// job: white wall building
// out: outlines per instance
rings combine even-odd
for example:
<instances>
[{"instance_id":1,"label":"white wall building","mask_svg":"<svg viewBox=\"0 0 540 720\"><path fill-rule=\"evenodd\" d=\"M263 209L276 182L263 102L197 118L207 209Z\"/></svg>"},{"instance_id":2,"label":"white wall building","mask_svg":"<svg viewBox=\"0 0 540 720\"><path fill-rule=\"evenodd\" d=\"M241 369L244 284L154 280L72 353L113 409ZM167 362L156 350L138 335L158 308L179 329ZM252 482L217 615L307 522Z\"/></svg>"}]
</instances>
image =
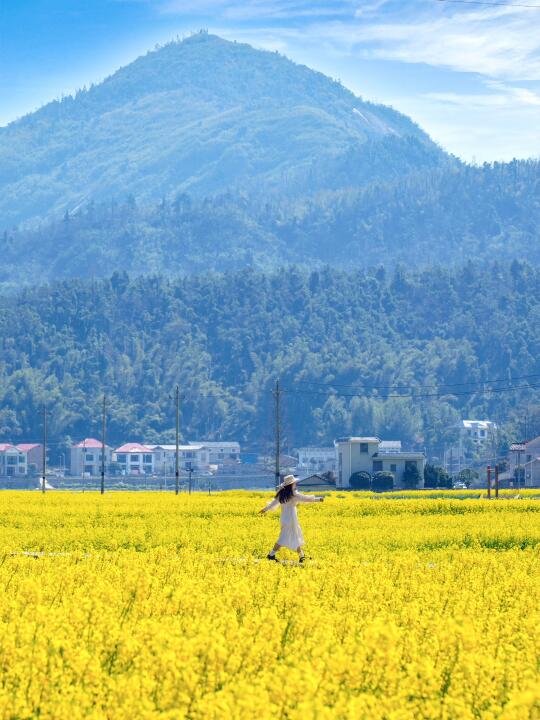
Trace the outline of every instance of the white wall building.
<instances>
[{"instance_id":1,"label":"white wall building","mask_svg":"<svg viewBox=\"0 0 540 720\"><path fill-rule=\"evenodd\" d=\"M112 454L113 462L117 463L122 474L129 475L151 475L156 473L156 452L145 445L138 443L126 443L115 450Z\"/></svg>"},{"instance_id":2,"label":"white wall building","mask_svg":"<svg viewBox=\"0 0 540 720\"><path fill-rule=\"evenodd\" d=\"M195 472L204 472L208 471L210 464L210 451L202 445L179 445L179 469L186 472L190 467ZM154 464L156 473L162 475L170 475L175 473L176 467L176 445L166 444L159 445L147 445L146 447L154 452Z\"/></svg>"},{"instance_id":3,"label":"white wall building","mask_svg":"<svg viewBox=\"0 0 540 720\"><path fill-rule=\"evenodd\" d=\"M459 433L458 440L446 449L445 458L445 465L452 472L456 472L460 470L462 461L473 459L474 457L491 456L497 456L497 425L493 421L487 420L466 419L459 422L457 426Z\"/></svg>"},{"instance_id":4,"label":"white wall building","mask_svg":"<svg viewBox=\"0 0 540 720\"><path fill-rule=\"evenodd\" d=\"M27 474L42 474L43 470L43 446L39 443L23 443L21 444L17 444L17 449L26 455Z\"/></svg>"},{"instance_id":5,"label":"white wall building","mask_svg":"<svg viewBox=\"0 0 540 720\"><path fill-rule=\"evenodd\" d=\"M190 441L189 445L193 445L206 448L209 453L209 463L213 465L233 464L240 462L240 445L238 442L230 441L221 442L209 441Z\"/></svg>"},{"instance_id":6,"label":"white wall building","mask_svg":"<svg viewBox=\"0 0 540 720\"><path fill-rule=\"evenodd\" d=\"M540 435L534 439L510 446L510 451L508 456L510 480L513 482L516 474L516 470L519 466L521 469L519 481L520 487L540 487Z\"/></svg>"},{"instance_id":7,"label":"white wall building","mask_svg":"<svg viewBox=\"0 0 540 720\"><path fill-rule=\"evenodd\" d=\"M304 447L298 449L298 471L305 471L315 473L330 471L335 471L336 467L336 453L334 447Z\"/></svg>"},{"instance_id":8,"label":"white wall building","mask_svg":"<svg viewBox=\"0 0 540 720\"><path fill-rule=\"evenodd\" d=\"M345 437L335 441L337 476L336 487L345 489L350 487L350 478L353 473L362 471L367 472L371 475L380 471L386 471L392 473L394 477L394 488L404 488L403 477L406 468L410 465L415 465L420 475L420 482L418 487L423 487L424 483L423 475L425 463L425 456L421 453L397 451L395 447L388 452L381 448L381 441L376 437Z\"/></svg>"},{"instance_id":9,"label":"white wall building","mask_svg":"<svg viewBox=\"0 0 540 720\"><path fill-rule=\"evenodd\" d=\"M71 446L70 451L70 466L71 474L77 477L89 476L93 477L97 477L101 474L102 452L102 442L94 438L87 438ZM112 450L109 446L105 445L105 468L107 469L111 462L112 456Z\"/></svg>"},{"instance_id":10,"label":"white wall building","mask_svg":"<svg viewBox=\"0 0 540 720\"><path fill-rule=\"evenodd\" d=\"M2 443L0 446L0 476L11 477L18 477L27 475L27 454L11 444L7 443Z\"/></svg>"}]
</instances>

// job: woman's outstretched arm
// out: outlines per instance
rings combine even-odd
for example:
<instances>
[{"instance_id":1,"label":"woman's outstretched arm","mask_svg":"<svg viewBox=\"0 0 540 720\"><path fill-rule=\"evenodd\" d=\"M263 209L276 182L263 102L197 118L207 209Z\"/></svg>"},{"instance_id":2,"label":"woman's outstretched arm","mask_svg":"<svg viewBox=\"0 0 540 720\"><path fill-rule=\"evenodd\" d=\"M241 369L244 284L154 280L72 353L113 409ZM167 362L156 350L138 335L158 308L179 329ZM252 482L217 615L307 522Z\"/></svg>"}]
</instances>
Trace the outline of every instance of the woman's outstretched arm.
<instances>
[{"instance_id":1,"label":"woman's outstretched arm","mask_svg":"<svg viewBox=\"0 0 540 720\"><path fill-rule=\"evenodd\" d=\"M299 493L295 493L294 497L296 498L298 502L303 503L308 503L323 502L325 497L319 496L310 496Z\"/></svg>"},{"instance_id":2,"label":"woman's outstretched arm","mask_svg":"<svg viewBox=\"0 0 540 720\"><path fill-rule=\"evenodd\" d=\"M264 508L259 511L259 514L265 514L265 513L274 509L279 506L279 499L275 497L264 507Z\"/></svg>"}]
</instances>

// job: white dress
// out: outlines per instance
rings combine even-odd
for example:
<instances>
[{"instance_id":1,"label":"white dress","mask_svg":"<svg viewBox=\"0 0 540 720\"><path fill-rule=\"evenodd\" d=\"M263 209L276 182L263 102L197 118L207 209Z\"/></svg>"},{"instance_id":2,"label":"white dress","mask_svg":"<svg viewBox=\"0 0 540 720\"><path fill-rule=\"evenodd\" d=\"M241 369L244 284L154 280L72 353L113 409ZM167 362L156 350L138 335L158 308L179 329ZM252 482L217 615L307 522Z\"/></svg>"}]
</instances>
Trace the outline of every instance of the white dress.
<instances>
[{"instance_id":1,"label":"white dress","mask_svg":"<svg viewBox=\"0 0 540 720\"><path fill-rule=\"evenodd\" d=\"M301 503L309 503L318 502L322 499L317 496L308 496L294 491L293 497L287 502L281 505L278 498L274 498L265 508L265 511L269 511L281 506L281 531L277 543L284 547L294 550L304 545L304 541L301 529L298 520L296 506Z\"/></svg>"}]
</instances>

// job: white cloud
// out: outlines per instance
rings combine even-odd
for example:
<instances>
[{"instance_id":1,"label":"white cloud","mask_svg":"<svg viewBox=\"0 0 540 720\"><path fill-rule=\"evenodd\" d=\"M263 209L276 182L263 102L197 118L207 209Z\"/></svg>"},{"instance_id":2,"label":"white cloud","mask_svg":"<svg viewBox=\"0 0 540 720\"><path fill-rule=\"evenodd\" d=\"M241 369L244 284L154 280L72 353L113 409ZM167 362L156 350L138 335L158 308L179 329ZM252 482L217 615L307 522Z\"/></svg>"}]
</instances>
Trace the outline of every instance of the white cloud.
<instances>
[{"instance_id":1,"label":"white cloud","mask_svg":"<svg viewBox=\"0 0 540 720\"><path fill-rule=\"evenodd\" d=\"M165 14L202 14L210 12L217 14L221 20L235 20L243 22L257 19L278 20L284 20L314 18L320 19L350 15L354 6L347 0L323 0L319 2L307 0L232 0L178 0L164 0L160 6L160 11Z\"/></svg>"},{"instance_id":2,"label":"white cloud","mask_svg":"<svg viewBox=\"0 0 540 720\"><path fill-rule=\"evenodd\" d=\"M480 7L471 2L471 8L434 1L428 4L416 0L406 3L397 3L390 0L147 0L155 4L161 13L212 17L215 23L237 23L236 31L249 30L261 37L267 32L275 35L279 32L285 37L293 30L297 40L310 44L320 43L337 53L352 52L374 59L389 59L409 63L421 63L462 72L472 72L498 79L521 80L540 80L540 0L537 9L517 6ZM248 28L253 21L272 23L270 27Z\"/></svg>"},{"instance_id":3,"label":"white cloud","mask_svg":"<svg viewBox=\"0 0 540 720\"><path fill-rule=\"evenodd\" d=\"M540 4L538 10L519 7L497 8L451 12L433 12L420 18L398 17L393 19L347 23L335 22L313 26L306 31L312 35L319 35L372 58L396 60L409 63L424 63L432 66L449 68L457 71L479 73L490 77L517 80L540 80Z\"/></svg>"},{"instance_id":4,"label":"white cloud","mask_svg":"<svg viewBox=\"0 0 540 720\"><path fill-rule=\"evenodd\" d=\"M538 9L513 6L497 6L465 5L428 0L248 0L147 0L162 12L174 17L205 17L212 31L231 39L246 41L258 47L276 50L336 77L345 72L349 85L362 95L366 94L366 82L361 70L355 76L355 61L368 60L362 69L374 67L377 79L367 82L370 98L393 106L411 116L446 148L466 159L508 159L515 156L537 156L540 148L540 127L538 112L540 105L540 0L528 0L538 4ZM394 65L386 65L385 60L412 66L401 72L405 82L401 85L392 78Z\"/></svg>"},{"instance_id":5,"label":"white cloud","mask_svg":"<svg viewBox=\"0 0 540 720\"><path fill-rule=\"evenodd\" d=\"M490 93L473 93L437 92L424 93L421 97L439 102L463 107L474 108L509 108L515 110L522 108L540 107L540 95L527 88L508 86L498 82L493 82L488 85L499 91Z\"/></svg>"}]
</instances>

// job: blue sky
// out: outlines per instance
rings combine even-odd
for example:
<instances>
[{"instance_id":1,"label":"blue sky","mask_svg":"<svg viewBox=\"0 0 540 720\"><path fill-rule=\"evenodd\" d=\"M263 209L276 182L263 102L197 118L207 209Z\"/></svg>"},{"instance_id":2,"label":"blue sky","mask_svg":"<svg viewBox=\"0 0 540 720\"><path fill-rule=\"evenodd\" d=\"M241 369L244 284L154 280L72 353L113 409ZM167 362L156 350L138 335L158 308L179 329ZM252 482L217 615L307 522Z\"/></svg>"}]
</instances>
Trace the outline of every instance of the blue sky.
<instances>
[{"instance_id":1,"label":"blue sky","mask_svg":"<svg viewBox=\"0 0 540 720\"><path fill-rule=\"evenodd\" d=\"M413 117L441 146L471 162L540 156L540 0L520 0L520 5L535 5L539 8L510 5L487 5L451 0L165 0L0 0L0 124L4 124L52 99L98 81L160 42L204 28L225 37L248 42L258 47L276 49L294 59L338 79L365 99L386 103Z\"/></svg>"}]
</instances>

